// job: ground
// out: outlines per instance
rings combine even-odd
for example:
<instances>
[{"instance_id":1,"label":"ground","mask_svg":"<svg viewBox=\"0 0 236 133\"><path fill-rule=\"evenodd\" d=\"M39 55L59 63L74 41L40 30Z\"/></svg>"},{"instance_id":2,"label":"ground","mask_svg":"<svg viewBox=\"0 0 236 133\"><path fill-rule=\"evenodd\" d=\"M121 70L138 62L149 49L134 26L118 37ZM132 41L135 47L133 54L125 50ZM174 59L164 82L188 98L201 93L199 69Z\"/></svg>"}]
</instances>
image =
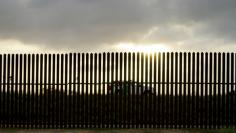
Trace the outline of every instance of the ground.
<instances>
[{"instance_id":1,"label":"ground","mask_svg":"<svg viewBox=\"0 0 236 133\"><path fill-rule=\"evenodd\" d=\"M236 133L236 128L232 129L211 129L213 130L207 129L209 130L201 129L78 129L74 130L68 129L61 130L57 129L51 130L53 129L48 130L48 129L43 130L35 129L30 130L14 129L0 129L0 133Z\"/></svg>"}]
</instances>

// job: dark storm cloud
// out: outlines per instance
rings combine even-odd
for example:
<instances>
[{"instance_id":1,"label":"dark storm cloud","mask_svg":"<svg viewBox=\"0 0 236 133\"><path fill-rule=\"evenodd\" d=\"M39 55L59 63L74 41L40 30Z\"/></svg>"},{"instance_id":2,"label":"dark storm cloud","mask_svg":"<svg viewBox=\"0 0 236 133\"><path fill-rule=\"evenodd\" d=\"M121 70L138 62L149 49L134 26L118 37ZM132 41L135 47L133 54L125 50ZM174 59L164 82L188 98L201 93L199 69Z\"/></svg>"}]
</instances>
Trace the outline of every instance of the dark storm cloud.
<instances>
[{"instance_id":1,"label":"dark storm cloud","mask_svg":"<svg viewBox=\"0 0 236 133\"><path fill-rule=\"evenodd\" d=\"M214 45L222 45L226 43L230 46L235 44L236 27L234 23L236 20L235 10L236 0L0 0L0 39L13 39L21 41L27 44L43 44L47 47L61 49L68 47L73 49L84 50L89 50L98 48L104 45L100 44L113 44L119 42L140 42L145 35L155 26L158 30L151 32L144 41L154 43L164 42L169 44L174 47L177 47L177 42L183 43L179 48L191 48L191 46L196 49L200 48L207 43L214 42ZM224 39L223 43L215 40Z\"/></svg>"},{"instance_id":2,"label":"dark storm cloud","mask_svg":"<svg viewBox=\"0 0 236 133\"><path fill-rule=\"evenodd\" d=\"M235 9L236 1L234 0L190 0L192 1L186 0L179 0L182 1L177 4L177 2L175 7L176 13L177 11L176 16L180 19L182 19L182 22L187 21L194 21L198 23L203 23L203 27L197 32L204 33L214 36L230 39L233 39L235 42L236 29L236 25L235 27L234 23L236 19L236 7Z\"/></svg>"}]
</instances>

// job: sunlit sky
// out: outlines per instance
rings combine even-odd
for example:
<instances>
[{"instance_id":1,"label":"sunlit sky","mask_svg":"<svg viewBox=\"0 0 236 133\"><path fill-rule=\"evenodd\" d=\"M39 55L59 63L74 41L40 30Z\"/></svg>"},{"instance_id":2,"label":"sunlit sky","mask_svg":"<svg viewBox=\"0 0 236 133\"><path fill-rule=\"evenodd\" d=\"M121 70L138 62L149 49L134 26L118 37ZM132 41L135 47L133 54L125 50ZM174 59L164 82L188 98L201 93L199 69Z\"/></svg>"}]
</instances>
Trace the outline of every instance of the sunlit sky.
<instances>
[{"instance_id":1,"label":"sunlit sky","mask_svg":"<svg viewBox=\"0 0 236 133\"><path fill-rule=\"evenodd\" d=\"M0 0L0 53L51 53L74 52L101 52L128 51L135 52L139 51L148 52L181 51L214 51L235 52L236 44L236 7L236 0Z\"/></svg>"}]
</instances>

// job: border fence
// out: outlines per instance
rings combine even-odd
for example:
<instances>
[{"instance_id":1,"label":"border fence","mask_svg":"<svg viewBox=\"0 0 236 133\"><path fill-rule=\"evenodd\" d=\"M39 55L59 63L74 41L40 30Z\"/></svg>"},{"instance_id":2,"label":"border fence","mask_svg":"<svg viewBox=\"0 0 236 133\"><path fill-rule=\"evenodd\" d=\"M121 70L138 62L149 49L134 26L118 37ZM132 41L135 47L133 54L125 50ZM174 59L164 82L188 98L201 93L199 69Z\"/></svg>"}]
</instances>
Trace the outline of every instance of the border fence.
<instances>
[{"instance_id":1,"label":"border fence","mask_svg":"<svg viewBox=\"0 0 236 133\"><path fill-rule=\"evenodd\" d=\"M166 52L164 53L80 53L58 54L6 54L0 55L0 128L229 128L236 127L236 95L235 91L236 77L236 53L196 53Z\"/></svg>"}]
</instances>

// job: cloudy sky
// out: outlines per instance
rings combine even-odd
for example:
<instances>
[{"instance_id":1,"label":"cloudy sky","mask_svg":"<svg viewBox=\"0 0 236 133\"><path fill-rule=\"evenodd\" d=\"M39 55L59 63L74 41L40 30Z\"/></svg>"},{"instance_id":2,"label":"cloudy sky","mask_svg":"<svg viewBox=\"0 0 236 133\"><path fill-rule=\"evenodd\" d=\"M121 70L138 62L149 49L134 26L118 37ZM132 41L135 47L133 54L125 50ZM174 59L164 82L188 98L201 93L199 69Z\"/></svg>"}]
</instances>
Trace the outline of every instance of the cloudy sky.
<instances>
[{"instance_id":1,"label":"cloudy sky","mask_svg":"<svg viewBox=\"0 0 236 133\"><path fill-rule=\"evenodd\" d=\"M235 52L236 46L236 0L0 0L0 53L14 53L35 52L39 53L50 52L80 52L125 51L140 51L144 50L161 51L216 51Z\"/></svg>"}]
</instances>

